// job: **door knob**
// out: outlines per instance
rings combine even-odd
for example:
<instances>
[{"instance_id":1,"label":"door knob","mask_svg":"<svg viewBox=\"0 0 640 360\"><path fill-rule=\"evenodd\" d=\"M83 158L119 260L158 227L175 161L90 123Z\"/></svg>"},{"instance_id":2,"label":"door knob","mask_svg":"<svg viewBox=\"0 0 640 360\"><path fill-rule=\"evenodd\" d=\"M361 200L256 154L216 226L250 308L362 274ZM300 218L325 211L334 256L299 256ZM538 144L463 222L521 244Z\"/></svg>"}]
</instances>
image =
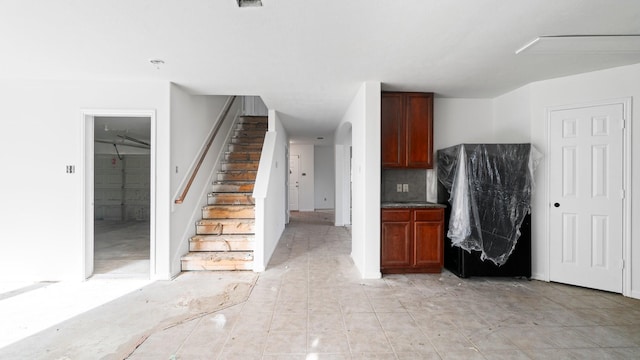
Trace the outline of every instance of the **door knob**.
<instances>
[{"instance_id":1,"label":"door knob","mask_svg":"<svg viewBox=\"0 0 640 360\"><path fill-rule=\"evenodd\" d=\"M560 204L556 202L555 204L554 202L554 207L558 208L559 206L560 208Z\"/></svg>"}]
</instances>

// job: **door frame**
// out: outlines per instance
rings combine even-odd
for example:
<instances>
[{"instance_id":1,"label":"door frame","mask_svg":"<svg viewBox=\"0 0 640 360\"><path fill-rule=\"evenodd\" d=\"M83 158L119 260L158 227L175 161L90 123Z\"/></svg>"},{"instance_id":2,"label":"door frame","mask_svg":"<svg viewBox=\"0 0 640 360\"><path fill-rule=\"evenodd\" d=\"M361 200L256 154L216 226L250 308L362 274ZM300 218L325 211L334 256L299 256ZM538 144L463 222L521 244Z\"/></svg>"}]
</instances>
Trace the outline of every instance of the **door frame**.
<instances>
[{"instance_id":1,"label":"door frame","mask_svg":"<svg viewBox=\"0 0 640 360\"><path fill-rule=\"evenodd\" d=\"M287 198L288 202L287 207L289 208L289 212L294 211L300 211L299 201L300 191L299 185L300 181L300 154L289 154L288 161L288 189L287 188L288 196ZM294 210L291 209L291 198L289 194L291 185L291 159L295 157L297 160L297 165L296 167L298 172L297 175L297 179L298 184L296 187L297 190L295 190L297 194L296 197L297 204L296 205L296 209Z\"/></svg>"},{"instance_id":2,"label":"door frame","mask_svg":"<svg viewBox=\"0 0 640 360\"><path fill-rule=\"evenodd\" d=\"M81 280L86 280L93 274L94 268L94 156L94 133L95 117L137 117L150 119L150 205L150 252L149 257L150 261L149 278L155 278L156 258L156 142L156 110L81 109L81 133L82 141L81 168L79 172L83 175L82 188L82 217L81 224L82 232L80 248L81 252Z\"/></svg>"},{"instance_id":3,"label":"door frame","mask_svg":"<svg viewBox=\"0 0 640 360\"><path fill-rule=\"evenodd\" d=\"M622 215L623 230L622 249L623 252L622 257L624 265L622 272L622 294L625 296L630 296L632 275L631 270L632 265L631 260L631 201L632 197L631 166L632 162L631 141L631 115L632 97L626 97L575 104L555 106L546 108L546 146L548 150L551 149L551 112L590 107L596 107L610 105L623 105L623 119L624 123L622 151L623 152L622 167L622 176L624 196L622 200L623 204ZM546 281L551 281L551 277L550 273L551 267L551 239L550 218L551 214L550 209L551 205L550 192L551 175L550 162L546 160L546 182L547 184L545 194L546 205L545 210L546 232L546 259L547 257ZM547 157L552 156L549 152Z\"/></svg>"}]
</instances>

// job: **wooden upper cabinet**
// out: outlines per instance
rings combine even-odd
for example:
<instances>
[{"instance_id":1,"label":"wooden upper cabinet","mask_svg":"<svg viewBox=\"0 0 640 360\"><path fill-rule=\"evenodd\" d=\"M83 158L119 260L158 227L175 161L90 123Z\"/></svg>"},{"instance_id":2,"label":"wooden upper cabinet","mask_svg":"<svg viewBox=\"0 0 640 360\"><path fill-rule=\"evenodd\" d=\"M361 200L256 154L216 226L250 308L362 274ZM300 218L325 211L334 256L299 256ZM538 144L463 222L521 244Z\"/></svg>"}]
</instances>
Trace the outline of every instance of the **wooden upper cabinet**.
<instances>
[{"instance_id":1,"label":"wooden upper cabinet","mask_svg":"<svg viewBox=\"0 0 640 360\"><path fill-rule=\"evenodd\" d=\"M433 94L425 93L383 92L381 102L381 148L381 160L383 168L433 168Z\"/></svg>"},{"instance_id":2,"label":"wooden upper cabinet","mask_svg":"<svg viewBox=\"0 0 640 360\"><path fill-rule=\"evenodd\" d=\"M381 133L382 137L381 141L382 147L381 159L383 166L390 167L399 167L406 162L406 156L404 146L404 141L401 140L405 133L403 117L404 115L404 99L401 94L393 93L383 93L381 101Z\"/></svg>"}]
</instances>

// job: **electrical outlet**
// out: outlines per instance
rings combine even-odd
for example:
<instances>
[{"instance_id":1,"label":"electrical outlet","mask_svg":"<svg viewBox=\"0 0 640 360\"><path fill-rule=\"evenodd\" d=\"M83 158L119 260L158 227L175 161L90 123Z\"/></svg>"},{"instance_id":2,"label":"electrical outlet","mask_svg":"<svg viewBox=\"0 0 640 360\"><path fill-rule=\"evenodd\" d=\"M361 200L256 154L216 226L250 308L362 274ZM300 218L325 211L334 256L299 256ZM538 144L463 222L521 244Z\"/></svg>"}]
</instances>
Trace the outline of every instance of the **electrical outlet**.
<instances>
[{"instance_id":1,"label":"electrical outlet","mask_svg":"<svg viewBox=\"0 0 640 360\"><path fill-rule=\"evenodd\" d=\"M397 184L396 191L398 192L402 192L403 190L403 185L401 184Z\"/></svg>"},{"instance_id":2,"label":"electrical outlet","mask_svg":"<svg viewBox=\"0 0 640 360\"><path fill-rule=\"evenodd\" d=\"M409 192L409 185L407 184L403 184L402 187L402 192Z\"/></svg>"}]
</instances>

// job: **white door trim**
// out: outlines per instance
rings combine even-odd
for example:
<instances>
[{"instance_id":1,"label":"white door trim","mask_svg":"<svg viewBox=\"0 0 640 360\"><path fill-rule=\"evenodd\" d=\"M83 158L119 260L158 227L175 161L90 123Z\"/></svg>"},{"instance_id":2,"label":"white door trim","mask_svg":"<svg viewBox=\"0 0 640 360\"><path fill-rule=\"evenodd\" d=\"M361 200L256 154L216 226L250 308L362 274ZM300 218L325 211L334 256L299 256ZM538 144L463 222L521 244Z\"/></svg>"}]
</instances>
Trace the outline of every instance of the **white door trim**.
<instances>
[{"instance_id":1,"label":"white door trim","mask_svg":"<svg viewBox=\"0 0 640 360\"><path fill-rule=\"evenodd\" d=\"M83 175L81 204L82 212L81 228L82 233L80 246L81 252L82 266L80 270L81 280L86 280L93 272L94 230L93 226L94 216L93 210L94 192L94 117L144 117L150 119L150 141L151 145L150 152L150 268L149 275L151 279L156 278L156 266L157 262L156 255L156 138L156 110L130 110L96 109L81 109L81 130L82 144L81 165L77 172Z\"/></svg>"},{"instance_id":2,"label":"white door trim","mask_svg":"<svg viewBox=\"0 0 640 360\"><path fill-rule=\"evenodd\" d=\"M623 189L625 193L623 200L623 245L623 261L624 261L622 294L625 296L630 296L632 275L631 270L632 266L631 259L631 201L632 197L631 178L631 125L631 115L632 97L625 97L584 103L549 107L546 110L546 147L549 151L551 147L550 141L551 137L550 130L551 113L555 111L569 110L588 107L595 107L609 105L616 105L621 104L623 108L624 127L623 132ZM551 180L550 167L550 162L546 160L546 181L547 185L545 193L546 206L545 209L545 227L547 258L546 281L550 281L551 260L550 210L551 202L549 185Z\"/></svg>"}]
</instances>

